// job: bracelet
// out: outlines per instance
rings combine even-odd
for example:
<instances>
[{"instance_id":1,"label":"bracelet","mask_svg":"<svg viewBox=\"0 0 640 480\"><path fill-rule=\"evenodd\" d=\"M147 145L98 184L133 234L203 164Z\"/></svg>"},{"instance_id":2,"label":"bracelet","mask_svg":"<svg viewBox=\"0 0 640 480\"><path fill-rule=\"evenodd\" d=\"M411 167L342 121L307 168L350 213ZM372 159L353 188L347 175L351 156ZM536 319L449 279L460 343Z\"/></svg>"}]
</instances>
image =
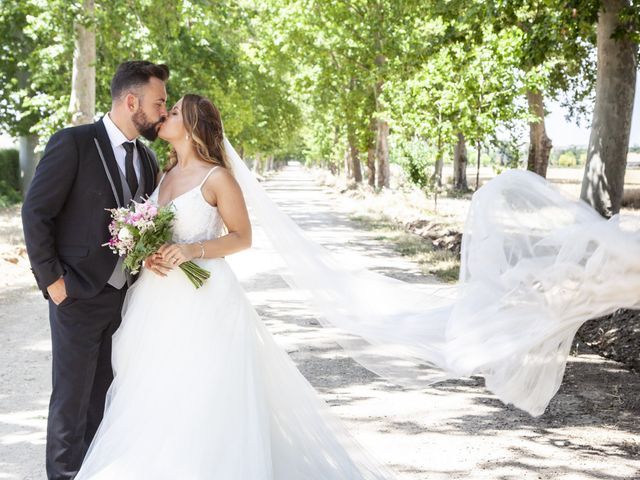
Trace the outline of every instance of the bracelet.
<instances>
[{"instance_id":1,"label":"bracelet","mask_svg":"<svg viewBox=\"0 0 640 480\"><path fill-rule=\"evenodd\" d=\"M201 253L200 257L197 258L201 259L204 258L205 251L204 247L203 242L199 241L198 244L200 245L201 249Z\"/></svg>"}]
</instances>

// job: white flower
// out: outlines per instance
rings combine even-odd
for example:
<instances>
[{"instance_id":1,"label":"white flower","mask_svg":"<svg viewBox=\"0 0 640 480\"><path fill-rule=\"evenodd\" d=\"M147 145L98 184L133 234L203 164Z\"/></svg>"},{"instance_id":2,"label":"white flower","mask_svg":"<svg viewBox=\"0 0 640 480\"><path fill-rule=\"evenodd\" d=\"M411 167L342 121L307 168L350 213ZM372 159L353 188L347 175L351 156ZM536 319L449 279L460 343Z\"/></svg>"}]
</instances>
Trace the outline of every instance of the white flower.
<instances>
[{"instance_id":1,"label":"white flower","mask_svg":"<svg viewBox=\"0 0 640 480\"><path fill-rule=\"evenodd\" d=\"M133 237L129 229L125 227L124 227L119 230L118 235L118 239L122 241L124 241L131 240Z\"/></svg>"}]
</instances>

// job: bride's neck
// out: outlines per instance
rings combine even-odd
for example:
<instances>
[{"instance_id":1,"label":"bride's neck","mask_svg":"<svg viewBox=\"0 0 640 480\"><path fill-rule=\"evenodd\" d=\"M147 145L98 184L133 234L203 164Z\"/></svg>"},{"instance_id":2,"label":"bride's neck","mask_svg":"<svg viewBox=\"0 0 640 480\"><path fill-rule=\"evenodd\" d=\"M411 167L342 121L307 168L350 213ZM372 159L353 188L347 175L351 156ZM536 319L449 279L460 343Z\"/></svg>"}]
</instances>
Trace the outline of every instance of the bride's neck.
<instances>
[{"instance_id":1,"label":"bride's neck","mask_svg":"<svg viewBox=\"0 0 640 480\"><path fill-rule=\"evenodd\" d=\"M182 169L188 168L197 162L198 158L195 151L190 143L185 141L179 144L174 144L173 147L176 153L177 165Z\"/></svg>"}]
</instances>

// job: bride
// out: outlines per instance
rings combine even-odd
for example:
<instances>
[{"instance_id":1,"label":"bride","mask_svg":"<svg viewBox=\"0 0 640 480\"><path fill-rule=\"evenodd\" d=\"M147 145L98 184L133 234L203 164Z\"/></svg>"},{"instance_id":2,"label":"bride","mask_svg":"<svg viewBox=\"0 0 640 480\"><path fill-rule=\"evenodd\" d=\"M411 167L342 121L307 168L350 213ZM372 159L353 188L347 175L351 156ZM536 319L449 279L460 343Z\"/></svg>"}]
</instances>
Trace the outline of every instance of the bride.
<instances>
[{"instance_id":1,"label":"bride","mask_svg":"<svg viewBox=\"0 0 640 480\"><path fill-rule=\"evenodd\" d=\"M277 346L249 302L224 257L251 246L251 227L245 202L287 267L286 281L309 296L321 314L319 321L340 331L336 339L358 362L393 382L419 388L447 378L480 375L499 400L540 416L560 386L573 336L584 321L623 308L639 307L639 230L628 230L618 217L606 220L584 203L568 199L535 173L513 170L501 174L474 194L463 236L460 281L454 286L408 284L364 270L349 267L306 237L296 224L273 204L226 139L218 110L207 98L186 94L172 109L158 135L172 145L169 167L150 198L161 205L172 204L176 212L172 242L146 261L146 268L127 294L121 326L113 337L113 382L108 393L104 417L75 480L99 479L342 480L394 478L353 440L281 348ZM197 291L176 266L191 259L211 272L211 278Z\"/></svg>"},{"instance_id":2,"label":"bride","mask_svg":"<svg viewBox=\"0 0 640 480\"><path fill-rule=\"evenodd\" d=\"M104 417L75 480L95 479L176 480L218 479L222 480L371 479L391 478L390 474L370 460L335 418L286 354L274 341L255 312L224 257L251 246L251 227L243 196L225 152L222 124L218 110L208 99L195 95L185 95L171 110L158 135L172 145L169 167L150 198L160 205L172 204L176 212L172 242L147 262L147 268L126 295L122 324L113 338L112 363L115 377L108 393ZM211 272L211 278L197 290L175 266L192 259Z\"/></svg>"}]
</instances>

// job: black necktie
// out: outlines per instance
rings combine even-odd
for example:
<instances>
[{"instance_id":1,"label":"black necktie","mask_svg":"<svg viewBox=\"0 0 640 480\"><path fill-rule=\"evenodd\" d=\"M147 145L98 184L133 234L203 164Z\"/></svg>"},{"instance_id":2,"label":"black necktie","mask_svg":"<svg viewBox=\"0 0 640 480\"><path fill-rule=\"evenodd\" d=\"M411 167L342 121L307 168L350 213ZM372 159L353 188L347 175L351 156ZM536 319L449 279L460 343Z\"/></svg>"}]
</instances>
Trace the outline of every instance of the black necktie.
<instances>
[{"instance_id":1,"label":"black necktie","mask_svg":"<svg viewBox=\"0 0 640 480\"><path fill-rule=\"evenodd\" d=\"M125 142L122 144L126 151L125 162L125 174L128 185L131 193L131 197L134 198L138 188L138 183L133 164L133 151L135 147L134 142Z\"/></svg>"}]
</instances>

